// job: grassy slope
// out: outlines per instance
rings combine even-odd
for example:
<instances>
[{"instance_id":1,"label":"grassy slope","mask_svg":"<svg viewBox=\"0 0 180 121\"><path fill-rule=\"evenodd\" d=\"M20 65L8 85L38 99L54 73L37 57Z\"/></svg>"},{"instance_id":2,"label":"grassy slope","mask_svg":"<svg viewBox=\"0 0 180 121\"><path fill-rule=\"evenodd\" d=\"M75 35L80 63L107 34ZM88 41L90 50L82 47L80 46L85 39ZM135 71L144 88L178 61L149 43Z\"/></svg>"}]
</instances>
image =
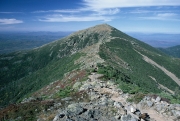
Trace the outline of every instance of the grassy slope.
<instances>
[{"instance_id":1,"label":"grassy slope","mask_svg":"<svg viewBox=\"0 0 180 121\"><path fill-rule=\"evenodd\" d=\"M115 37L121 37L119 38L114 39L110 42L106 43L100 47L100 56L104 59L106 60L106 64L111 66L122 72L128 77L129 77L130 83L134 85L144 92L154 92L156 93L161 91L158 89L156 83L148 76L153 76L157 81L158 82L169 88L173 90L178 86L174 81L163 72L159 69L145 62L142 58L142 56L137 53L134 49L138 50L138 51L147 56L159 64L163 66L175 74L176 74L176 76L180 77L180 74L177 72L180 72L180 62L179 60L175 60L167 56L156 49L125 34L115 29L112 32L112 36ZM124 64L119 64L119 63L121 59L126 62L128 66L126 68L128 69L125 69L121 66ZM131 44L131 42L135 42L138 46ZM119 83L122 83L121 79L119 79ZM130 40L129 41L125 41L124 39ZM123 39L119 39L121 38L125 38Z\"/></svg>"},{"instance_id":2,"label":"grassy slope","mask_svg":"<svg viewBox=\"0 0 180 121\"><path fill-rule=\"evenodd\" d=\"M180 58L180 45L176 46L167 48L158 48L159 50L171 56L175 57Z\"/></svg>"},{"instance_id":3,"label":"grassy slope","mask_svg":"<svg viewBox=\"0 0 180 121\"><path fill-rule=\"evenodd\" d=\"M98 40L98 35L92 33L85 37L81 38L79 38L83 36L78 36L74 35L68 38L65 38L59 41L56 41L52 43L43 46L37 49L30 51L25 52L13 53L5 55L1 55L0 58L0 81L0 88L1 86L0 95L0 105L4 105L9 103L13 103L27 95L33 92L54 81L59 80L63 77L64 73L66 73L73 70L78 68L78 65L74 65L74 61L78 59L79 57L84 55L79 53L73 54L72 53L77 51L85 47L93 44L97 42Z\"/></svg>"}]
</instances>

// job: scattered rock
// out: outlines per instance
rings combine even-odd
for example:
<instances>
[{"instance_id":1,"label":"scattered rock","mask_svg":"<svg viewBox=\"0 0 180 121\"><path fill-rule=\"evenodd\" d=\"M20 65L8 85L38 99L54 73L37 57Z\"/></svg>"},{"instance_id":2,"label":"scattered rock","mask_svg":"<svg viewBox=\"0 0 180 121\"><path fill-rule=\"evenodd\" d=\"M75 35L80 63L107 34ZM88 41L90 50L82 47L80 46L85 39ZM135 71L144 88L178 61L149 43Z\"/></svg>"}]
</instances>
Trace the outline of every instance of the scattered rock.
<instances>
[{"instance_id":1,"label":"scattered rock","mask_svg":"<svg viewBox=\"0 0 180 121\"><path fill-rule=\"evenodd\" d=\"M60 100L64 101L68 101L72 100L72 97L67 97Z\"/></svg>"},{"instance_id":2,"label":"scattered rock","mask_svg":"<svg viewBox=\"0 0 180 121\"><path fill-rule=\"evenodd\" d=\"M128 111L126 112L129 112L133 113L137 110L136 109L133 105L129 105L124 108Z\"/></svg>"},{"instance_id":3,"label":"scattered rock","mask_svg":"<svg viewBox=\"0 0 180 121\"><path fill-rule=\"evenodd\" d=\"M133 117L129 114L127 115L125 115L121 116L121 121L137 121L139 120Z\"/></svg>"},{"instance_id":4,"label":"scattered rock","mask_svg":"<svg viewBox=\"0 0 180 121\"><path fill-rule=\"evenodd\" d=\"M161 97L158 96L155 101L156 103L161 101Z\"/></svg>"},{"instance_id":5,"label":"scattered rock","mask_svg":"<svg viewBox=\"0 0 180 121\"><path fill-rule=\"evenodd\" d=\"M150 107L152 107L154 103L151 101L147 101L147 105Z\"/></svg>"},{"instance_id":6,"label":"scattered rock","mask_svg":"<svg viewBox=\"0 0 180 121\"><path fill-rule=\"evenodd\" d=\"M123 107L122 103L118 102L114 102L114 106L118 108Z\"/></svg>"},{"instance_id":7,"label":"scattered rock","mask_svg":"<svg viewBox=\"0 0 180 121\"><path fill-rule=\"evenodd\" d=\"M60 109L59 114L55 116L53 121L96 121L94 120L103 121L154 121L158 121L152 118L154 117L150 117L148 113L148 109L151 109L160 113L157 115L161 115L167 117L176 117L173 119L179 120L178 117L180 117L180 105L170 104L167 103L163 101L162 100L159 96L154 99L153 97L147 96L136 105L132 103L124 102L119 101L118 95L121 99L126 100L129 96L129 94L124 94L121 89L117 89L113 82L114 81L110 81L104 82L105 81L100 81L96 78L98 78L96 72L89 77L91 81L86 81L82 83L80 82L76 82L73 87L73 89L77 89L86 91L92 101L84 103L83 102L73 103L73 102L64 109ZM146 113L142 113L140 112L145 109L147 111ZM66 99L61 99L63 100L67 100L70 98L64 98ZM56 106L57 107L61 105L54 105L54 107Z\"/></svg>"},{"instance_id":8,"label":"scattered rock","mask_svg":"<svg viewBox=\"0 0 180 121\"><path fill-rule=\"evenodd\" d=\"M77 82L73 85L73 89L77 90L78 89L79 89L82 84L81 82Z\"/></svg>"},{"instance_id":9,"label":"scattered rock","mask_svg":"<svg viewBox=\"0 0 180 121\"><path fill-rule=\"evenodd\" d=\"M146 113L142 113L144 114L140 114L139 118L145 120L145 121L149 121L150 119L149 115Z\"/></svg>"}]
</instances>

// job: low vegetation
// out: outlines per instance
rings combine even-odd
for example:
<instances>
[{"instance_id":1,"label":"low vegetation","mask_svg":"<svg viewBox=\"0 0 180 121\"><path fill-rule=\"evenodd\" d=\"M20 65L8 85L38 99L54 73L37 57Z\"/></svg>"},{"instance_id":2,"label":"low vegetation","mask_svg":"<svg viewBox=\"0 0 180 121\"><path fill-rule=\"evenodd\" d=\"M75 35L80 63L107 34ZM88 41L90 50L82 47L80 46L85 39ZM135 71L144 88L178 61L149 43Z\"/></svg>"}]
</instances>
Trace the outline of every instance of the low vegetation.
<instances>
[{"instance_id":1,"label":"low vegetation","mask_svg":"<svg viewBox=\"0 0 180 121\"><path fill-rule=\"evenodd\" d=\"M161 94L164 90L157 88L157 82L164 85L165 86L174 91L175 91L175 87L179 87L175 82L162 71L154 66L144 61L141 55L136 52L135 50L137 50L148 57L175 74L179 77L180 67L180 61L176 59L171 58L158 50L125 34L121 32L118 30L114 29L112 32L112 36L115 37L119 37L112 40L100 46L100 51L99 53L100 57L106 61L104 64L100 64L98 65L99 69L98 73L103 73L107 79L111 79L115 81L124 92L127 93L138 95L142 95L152 93L157 94ZM175 96L168 93L167 93L172 103L178 102L179 99ZM129 100L137 101L142 98L137 99L136 98L132 99ZM149 77L153 77L157 80L155 81L151 78ZM166 95L162 95L163 98ZM137 97L139 96L135 96L133 97Z\"/></svg>"},{"instance_id":2,"label":"low vegetation","mask_svg":"<svg viewBox=\"0 0 180 121\"><path fill-rule=\"evenodd\" d=\"M167 54L168 55L178 58L180 58L180 45L176 45L178 46L175 46L167 48L158 48L159 50Z\"/></svg>"}]
</instances>

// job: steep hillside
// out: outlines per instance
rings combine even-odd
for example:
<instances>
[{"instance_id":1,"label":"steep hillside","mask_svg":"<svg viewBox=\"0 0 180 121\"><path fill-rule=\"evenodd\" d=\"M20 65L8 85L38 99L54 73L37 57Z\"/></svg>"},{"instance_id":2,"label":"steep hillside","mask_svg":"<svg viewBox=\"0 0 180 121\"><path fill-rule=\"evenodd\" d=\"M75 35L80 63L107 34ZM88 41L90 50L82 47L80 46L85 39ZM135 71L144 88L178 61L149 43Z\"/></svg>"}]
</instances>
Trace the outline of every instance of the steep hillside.
<instances>
[{"instance_id":1,"label":"steep hillside","mask_svg":"<svg viewBox=\"0 0 180 121\"><path fill-rule=\"evenodd\" d=\"M106 38L110 33L110 29L105 26L97 26L81 31L77 32L69 36L57 41L51 43L30 51L26 52L22 52L0 55L0 61L1 59L0 66L0 86L1 90L0 97L0 105L8 104L8 102L12 103L18 101L26 95L31 93L54 81L62 79L64 74L78 68L80 63L74 62L77 59L84 56L85 54L79 51L89 46L94 45L100 41Z\"/></svg>"},{"instance_id":2,"label":"steep hillside","mask_svg":"<svg viewBox=\"0 0 180 121\"><path fill-rule=\"evenodd\" d=\"M122 73L123 73L129 77L128 81L132 83L136 86L140 87L140 90L151 92L157 92L161 91L157 88L157 83L162 84L172 90L174 90L174 87L178 87L178 85L180 85L179 81L180 75L178 72L180 71L178 67L180 67L180 63L179 59L170 58L161 52L154 48L125 34L114 28L111 34L112 38L111 41L106 43L101 46L100 51L100 57L104 59L106 64L106 65L110 65L117 70ZM120 81L119 83L122 81L120 76L115 78ZM169 76L172 72L173 76ZM152 63L153 60L156 63ZM160 68L164 66L164 69ZM122 85L122 88L124 88L124 85ZM166 69L169 71L164 71Z\"/></svg>"},{"instance_id":3,"label":"steep hillside","mask_svg":"<svg viewBox=\"0 0 180 121\"><path fill-rule=\"evenodd\" d=\"M45 45L27 52L22 52L0 55L0 104L2 107L11 103L21 102L26 103L21 107L19 104L17 107L22 110L17 113L22 113L24 120L27 118L23 111L24 106L28 106L29 100L34 99L37 105L33 105L29 110L28 117L36 107L42 113L40 110L46 110L43 108L51 107L52 99L56 104L61 99L69 96L77 102L78 100L85 101L89 101L89 91L84 89L85 88L90 89L89 84L85 84L88 80L88 75L93 71L102 75L99 78L103 81L108 81L112 82L125 93L133 94L141 96L147 94L157 94L165 96L169 100L174 103L178 102L180 98L179 94L180 80L180 60L169 56L154 48L106 24L102 24L74 33L69 36ZM16 107L9 107L13 110L13 115ZM84 84L84 88L79 88ZM94 79L89 77L91 81ZM31 115L36 115L36 112ZM95 81L91 86L95 84ZM48 101L45 103L42 101ZM64 103L64 101L60 103ZM39 107L37 107L39 103Z\"/></svg>"},{"instance_id":4,"label":"steep hillside","mask_svg":"<svg viewBox=\"0 0 180 121\"><path fill-rule=\"evenodd\" d=\"M171 56L178 58L180 58L180 45L176 46L167 48L158 48L159 50Z\"/></svg>"}]
</instances>

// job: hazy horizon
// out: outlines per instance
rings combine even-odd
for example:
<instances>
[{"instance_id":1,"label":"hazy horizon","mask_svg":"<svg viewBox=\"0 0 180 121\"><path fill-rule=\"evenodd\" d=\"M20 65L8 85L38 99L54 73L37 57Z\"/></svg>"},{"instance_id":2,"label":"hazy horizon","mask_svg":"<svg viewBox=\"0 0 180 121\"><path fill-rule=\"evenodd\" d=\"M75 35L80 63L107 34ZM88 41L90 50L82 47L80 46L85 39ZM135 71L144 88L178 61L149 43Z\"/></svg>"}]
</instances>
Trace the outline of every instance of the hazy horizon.
<instances>
[{"instance_id":1,"label":"hazy horizon","mask_svg":"<svg viewBox=\"0 0 180 121\"><path fill-rule=\"evenodd\" d=\"M124 32L132 32L155 33L180 33L180 28L179 30L180 22L180 12L179 14L180 6L180 1L176 0L158 0L160 1L152 0L137 1L131 0L95 0L68 0L64 1L54 0L32 0L28 1L20 0L16 1L8 0L1 0L0 9L0 31L50 31L54 32L59 31L76 31L91 27L100 24L106 23Z\"/></svg>"}]
</instances>

